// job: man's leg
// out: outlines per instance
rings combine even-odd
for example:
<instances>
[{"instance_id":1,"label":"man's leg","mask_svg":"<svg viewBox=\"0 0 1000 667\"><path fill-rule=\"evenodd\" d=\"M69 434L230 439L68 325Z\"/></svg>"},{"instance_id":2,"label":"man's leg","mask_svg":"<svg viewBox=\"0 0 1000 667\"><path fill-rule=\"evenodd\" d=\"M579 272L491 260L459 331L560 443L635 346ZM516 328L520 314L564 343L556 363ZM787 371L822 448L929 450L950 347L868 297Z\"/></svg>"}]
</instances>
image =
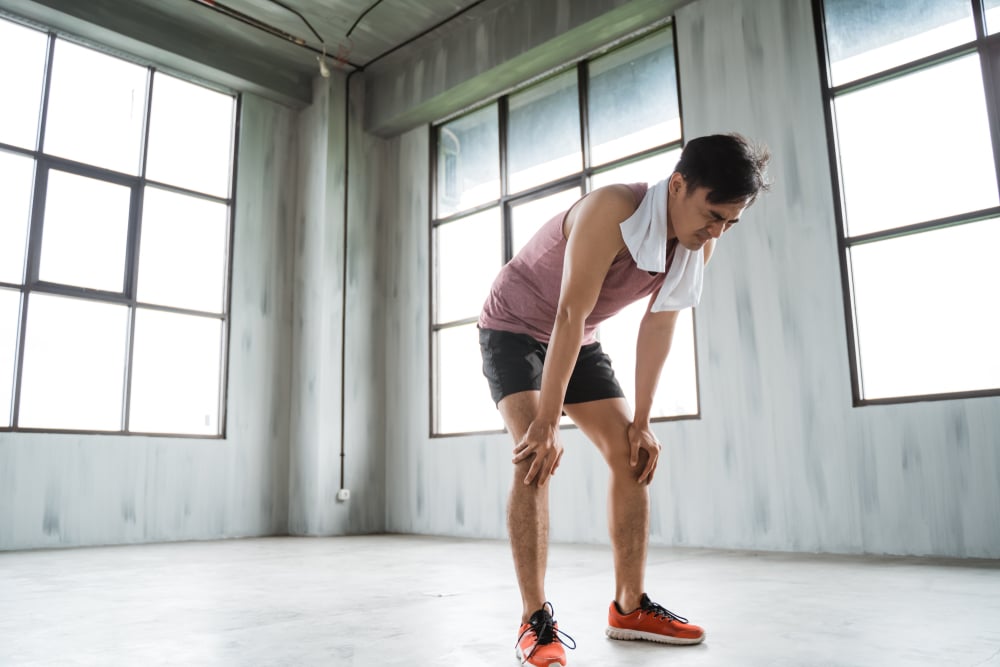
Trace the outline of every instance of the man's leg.
<instances>
[{"instance_id":1,"label":"man's leg","mask_svg":"<svg viewBox=\"0 0 1000 667\"><path fill-rule=\"evenodd\" d=\"M544 581L546 571L549 521L548 484L541 488L535 484L527 485L523 483L533 459L529 459L515 465L507 512L507 524L515 568L523 604L522 623L527 622L533 613L541 608L545 602ZM524 391L507 396L498 403L499 410L515 444L521 440L537 413L540 391Z\"/></svg>"},{"instance_id":2,"label":"man's leg","mask_svg":"<svg viewBox=\"0 0 1000 667\"><path fill-rule=\"evenodd\" d=\"M646 465L647 454L640 450L639 463L634 468L629 465L629 447L627 429L632 420L631 412L626 401L620 397L565 405L564 410L585 435L596 445L606 460L611 472L608 501L609 533L613 548L615 575L615 600L623 611L628 612L638 608L643 593L649 526L649 501L648 486L636 481Z\"/></svg>"}]
</instances>

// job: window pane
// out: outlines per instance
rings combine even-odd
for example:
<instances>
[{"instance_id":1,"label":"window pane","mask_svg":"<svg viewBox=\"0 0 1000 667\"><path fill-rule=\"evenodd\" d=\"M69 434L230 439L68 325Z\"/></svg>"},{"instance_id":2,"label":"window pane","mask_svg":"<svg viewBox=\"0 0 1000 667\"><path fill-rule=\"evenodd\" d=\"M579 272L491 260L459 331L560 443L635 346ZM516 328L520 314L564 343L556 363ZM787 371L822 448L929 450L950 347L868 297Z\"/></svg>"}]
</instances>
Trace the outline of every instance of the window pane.
<instances>
[{"instance_id":1,"label":"window pane","mask_svg":"<svg viewBox=\"0 0 1000 667\"><path fill-rule=\"evenodd\" d=\"M39 276L41 280L122 293L123 288L130 196L130 188L92 178L51 170L48 175Z\"/></svg>"},{"instance_id":2,"label":"window pane","mask_svg":"<svg viewBox=\"0 0 1000 667\"><path fill-rule=\"evenodd\" d=\"M851 236L995 206L998 202L997 184L979 58L973 55L836 98L835 105L846 206L846 223Z\"/></svg>"},{"instance_id":3,"label":"window pane","mask_svg":"<svg viewBox=\"0 0 1000 667\"><path fill-rule=\"evenodd\" d=\"M7 289L0 289L0 427L9 427L12 404L14 376L14 370L17 348L20 296L20 292Z\"/></svg>"},{"instance_id":4,"label":"window pane","mask_svg":"<svg viewBox=\"0 0 1000 667\"><path fill-rule=\"evenodd\" d=\"M862 245L850 249L855 296L855 307L861 366L863 370L863 397L867 399L1000 388L1000 310L997 306L997 287L1000 283L1000 266L995 259L995 249L1000 246L1000 218Z\"/></svg>"},{"instance_id":5,"label":"window pane","mask_svg":"<svg viewBox=\"0 0 1000 667\"><path fill-rule=\"evenodd\" d=\"M591 186L593 190L607 185L621 183L627 184L645 182L651 186L670 176L680 158L681 149L677 148L648 158L606 171L594 174L591 179Z\"/></svg>"},{"instance_id":6,"label":"window pane","mask_svg":"<svg viewBox=\"0 0 1000 667\"><path fill-rule=\"evenodd\" d=\"M21 283L23 278L24 264L33 185L34 164L32 159L10 153L0 151L0 282Z\"/></svg>"},{"instance_id":7,"label":"window pane","mask_svg":"<svg viewBox=\"0 0 1000 667\"><path fill-rule=\"evenodd\" d=\"M24 366L22 380L19 426L33 428L117 431L121 428L128 311L126 307L92 301L51 296L34 292L29 299Z\"/></svg>"},{"instance_id":8,"label":"window pane","mask_svg":"<svg viewBox=\"0 0 1000 667\"><path fill-rule=\"evenodd\" d=\"M509 127L508 148L509 170L509 190L513 193L580 171L583 167L580 140L578 87L576 71L572 70L509 97Z\"/></svg>"},{"instance_id":9,"label":"window pane","mask_svg":"<svg viewBox=\"0 0 1000 667\"><path fill-rule=\"evenodd\" d=\"M542 226L555 215L570 208L581 196L580 188L573 188L511 207L511 214L513 255L517 253L538 230Z\"/></svg>"},{"instance_id":10,"label":"window pane","mask_svg":"<svg viewBox=\"0 0 1000 667\"><path fill-rule=\"evenodd\" d=\"M589 126L592 164L599 165L659 145L679 140L681 136L680 114L676 82L672 32L664 31L591 62L589 66Z\"/></svg>"},{"instance_id":11,"label":"window pane","mask_svg":"<svg viewBox=\"0 0 1000 667\"><path fill-rule=\"evenodd\" d=\"M224 306L226 278L229 211L225 204L147 187L144 196L141 234L138 291L138 301L205 311L222 313Z\"/></svg>"},{"instance_id":12,"label":"window pane","mask_svg":"<svg viewBox=\"0 0 1000 667\"><path fill-rule=\"evenodd\" d=\"M824 6L832 85L839 85L976 39L970 0L895 0L891 2L861 2L857 0L825 0Z\"/></svg>"},{"instance_id":13,"label":"window pane","mask_svg":"<svg viewBox=\"0 0 1000 667\"><path fill-rule=\"evenodd\" d=\"M984 4L986 12L986 23L987 29L990 34L994 34L1000 31L1000 0L986 0Z\"/></svg>"},{"instance_id":14,"label":"window pane","mask_svg":"<svg viewBox=\"0 0 1000 667\"><path fill-rule=\"evenodd\" d=\"M227 198L229 191L233 128L234 102L233 97L156 72L154 76L146 173L147 179Z\"/></svg>"},{"instance_id":15,"label":"window pane","mask_svg":"<svg viewBox=\"0 0 1000 667\"><path fill-rule=\"evenodd\" d=\"M35 149L41 101L46 56L47 36L43 33L0 19L0 69L0 88L3 92L3 102L0 106L0 142L30 149Z\"/></svg>"},{"instance_id":16,"label":"window pane","mask_svg":"<svg viewBox=\"0 0 1000 667\"><path fill-rule=\"evenodd\" d=\"M490 287L502 265L502 229L498 209L492 209L439 226L434 229L435 243L435 323L443 323L478 315L489 293Z\"/></svg>"},{"instance_id":17,"label":"window pane","mask_svg":"<svg viewBox=\"0 0 1000 667\"><path fill-rule=\"evenodd\" d=\"M136 317L129 430L143 433L218 434L221 377L220 352L222 341L222 323L217 319L138 309Z\"/></svg>"},{"instance_id":18,"label":"window pane","mask_svg":"<svg viewBox=\"0 0 1000 667\"><path fill-rule=\"evenodd\" d=\"M439 130L437 165L437 216L441 218L500 198L499 153L499 137L497 108L494 104L443 125Z\"/></svg>"},{"instance_id":19,"label":"window pane","mask_svg":"<svg viewBox=\"0 0 1000 667\"><path fill-rule=\"evenodd\" d=\"M670 353L664 366L653 402L652 417L662 417L698 414L698 404L692 308L679 312ZM600 326L599 335L602 347L611 358L616 375L630 405L635 406L636 339L640 322L645 312L648 301L644 299L629 306Z\"/></svg>"},{"instance_id":20,"label":"window pane","mask_svg":"<svg viewBox=\"0 0 1000 667\"><path fill-rule=\"evenodd\" d=\"M435 335L435 357L437 365L437 415L435 433L454 433L503 429L503 423L498 411L492 400L488 384L482 373L482 360L478 338L478 330L475 324L439 330Z\"/></svg>"},{"instance_id":21,"label":"window pane","mask_svg":"<svg viewBox=\"0 0 1000 667\"><path fill-rule=\"evenodd\" d=\"M143 128L147 69L62 40L56 41L44 143L44 150L51 154L130 174L138 174Z\"/></svg>"}]
</instances>

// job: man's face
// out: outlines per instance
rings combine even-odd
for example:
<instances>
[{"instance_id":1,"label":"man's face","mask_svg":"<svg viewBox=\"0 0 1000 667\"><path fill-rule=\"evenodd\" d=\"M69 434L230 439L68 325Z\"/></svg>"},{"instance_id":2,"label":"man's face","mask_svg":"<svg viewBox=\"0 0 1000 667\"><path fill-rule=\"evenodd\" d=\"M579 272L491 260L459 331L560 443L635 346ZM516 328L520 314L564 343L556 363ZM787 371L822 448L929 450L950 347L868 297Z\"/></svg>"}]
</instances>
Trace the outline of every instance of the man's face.
<instances>
[{"instance_id":1,"label":"man's face","mask_svg":"<svg viewBox=\"0 0 1000 667\"><path fill-rule=\"evenodd\" d=\"M707 200L709 190L703 186L689 191L683 177L678 173L674 173L669 184L668 217L673 233L681 245L691 250L701 249L711 238L717 239L734 224L738 221L749 202L745 200L737 202L712 203Z\"/></svg>"}]
</instances>

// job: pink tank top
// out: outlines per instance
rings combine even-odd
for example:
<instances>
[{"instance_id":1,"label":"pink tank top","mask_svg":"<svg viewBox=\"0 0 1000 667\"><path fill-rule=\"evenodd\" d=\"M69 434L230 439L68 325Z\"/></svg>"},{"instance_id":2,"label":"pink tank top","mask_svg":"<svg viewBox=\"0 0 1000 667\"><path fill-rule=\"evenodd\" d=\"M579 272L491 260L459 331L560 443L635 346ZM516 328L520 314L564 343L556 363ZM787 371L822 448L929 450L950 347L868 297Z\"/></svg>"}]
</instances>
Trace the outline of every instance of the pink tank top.
<instances>
[{"instance_id":1,"label":"pink tank top","mask_svg":"<svg viewBox=\"0 0 1000 667\"><path fill-rule=\"evenodd\" d=\"M493 284L478 321L479 327L525 334L543 343L548 343L555 319L560 293L564 257L567 243L563 233L563 224L569 210L559 213L543 225L514 258L504 266ZM609 268L596 303L585 323L583 344L594 343L597 326L630 304L657 291L663 283L666 273L651 274L638 268L632 256L626 251L618 255ZM635 197L635 208L640 203L648 188L646 183L628 184ZM667 270L673 254L668 250Z\"/></svg>"}]
</instances>

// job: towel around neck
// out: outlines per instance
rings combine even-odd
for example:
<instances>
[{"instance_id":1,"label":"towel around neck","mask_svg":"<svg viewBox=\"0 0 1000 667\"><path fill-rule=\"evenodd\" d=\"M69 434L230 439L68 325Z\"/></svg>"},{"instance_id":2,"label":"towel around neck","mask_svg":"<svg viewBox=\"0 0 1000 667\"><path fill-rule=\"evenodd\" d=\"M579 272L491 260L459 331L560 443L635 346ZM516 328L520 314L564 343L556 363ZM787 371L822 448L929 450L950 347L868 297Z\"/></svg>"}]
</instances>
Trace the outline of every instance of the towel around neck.
<instances>
[{"instance_id":1,"label":"towel around neck","mask_svg":"<svg viewBox=\"0 0 1000 667\"><path fill-rule=\"evenodd\" d=\"M667 204L669 179L665 179L648 188L636 211L620 225L624 240L634 261L641 270L663 273L666 267L667 251ZM698 304L702 292L704 268L704 253L702 249L692 251L677 242L669 270L651 308L653 312L681 310Z\"/></svg>"}]
</instances>

